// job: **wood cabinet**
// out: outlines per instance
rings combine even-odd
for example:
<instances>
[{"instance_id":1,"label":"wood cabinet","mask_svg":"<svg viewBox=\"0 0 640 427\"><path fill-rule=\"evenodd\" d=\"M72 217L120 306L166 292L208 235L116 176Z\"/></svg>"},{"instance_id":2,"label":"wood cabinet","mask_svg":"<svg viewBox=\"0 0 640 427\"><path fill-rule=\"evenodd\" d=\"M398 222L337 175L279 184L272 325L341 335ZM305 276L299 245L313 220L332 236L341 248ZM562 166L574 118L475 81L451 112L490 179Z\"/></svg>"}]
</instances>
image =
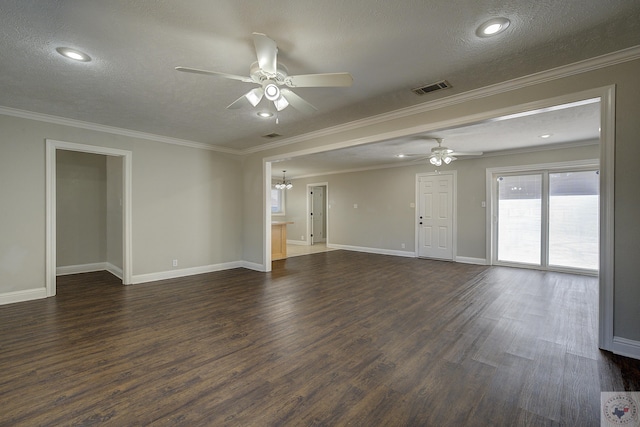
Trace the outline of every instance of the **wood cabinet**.
<instances>
[{"instance_id":1,"label":"wood cabinet","mask_svg":"<svg viewBox=\"0 0 640 427\"><path fill-rule=\"evenodd\" d=\"M272 222L271 237L271 255L272 261L275 260L283 259L287 257L286 249L287 235L286 228L287 224L293 224L293 222L279 221L276 222Z\"/></svg>"}]
</instances>

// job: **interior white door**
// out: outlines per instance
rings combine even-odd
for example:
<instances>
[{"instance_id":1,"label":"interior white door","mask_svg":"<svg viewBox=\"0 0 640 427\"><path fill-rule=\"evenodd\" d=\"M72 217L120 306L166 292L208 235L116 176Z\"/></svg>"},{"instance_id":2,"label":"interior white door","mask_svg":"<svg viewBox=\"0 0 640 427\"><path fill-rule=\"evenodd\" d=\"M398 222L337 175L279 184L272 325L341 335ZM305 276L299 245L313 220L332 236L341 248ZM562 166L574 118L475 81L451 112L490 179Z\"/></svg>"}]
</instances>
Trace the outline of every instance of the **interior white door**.
<instances>
[{"instance_id":1,"label":"interior white door","mask_svg":"<svg viewBox=\"0 0 640 427\"><path fill-rule=\"evenodd\" d=\"M442 174L419 177L418 199L418 256L423 257L453 260L453 185L453 174Z\"/></svg>"},{"instance_id":2,"label":"interior white door","mask_svg":"<svg viewBox=\"0 0 640 427\"><path fill-rule=\"evenodd\" d=\"M324 208L325 204L324 187L319 186L311 188L311 204L310 209L312 218L311 219L311 244L319 242L326 242L325 231L325 221Z\"/></svg>"}]
</instances>

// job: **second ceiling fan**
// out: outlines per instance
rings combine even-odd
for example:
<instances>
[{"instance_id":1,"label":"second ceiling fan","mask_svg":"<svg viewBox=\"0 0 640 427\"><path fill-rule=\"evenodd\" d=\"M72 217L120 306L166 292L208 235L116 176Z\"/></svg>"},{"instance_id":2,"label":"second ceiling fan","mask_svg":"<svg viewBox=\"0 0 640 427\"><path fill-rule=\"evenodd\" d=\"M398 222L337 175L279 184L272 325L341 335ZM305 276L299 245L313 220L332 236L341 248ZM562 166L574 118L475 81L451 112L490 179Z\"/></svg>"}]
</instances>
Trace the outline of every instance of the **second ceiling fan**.
<instances>
[{"instance_id":1,"label":"second ceiling fan","mask_svg":"<svg viewBox=\"0 0 640 427\"><path fill-rule=\"evenodd\" d=\"M406 154L402 157L419 157L419 159L428 158L430 163L435 166L441 166L443 163L448 164L457 159L457 156L480 156L484 153L480 151L474 152L464 152L456 151L448 147L442 146L443 138L421 137L417 140L435 140L439 144L435 147L431 148L431 154L426 156L421 154Z\"/></svg>"},{"instance_id":2,"label":"second ceiling fan","mask_svg":"<svg viewBox=\"0 0 640 427\"><path fill-rule=\"evenodd\" d=\"M317 111L315 107L296 94L289 88L304 87L350 87L354 80L349 72L295 75L290 76L285 66L277 61L278 48L275 42L264 34L253 32L254 44L258 60L251 65L249 77L180 66L174 68L179 71L220 77L260 85L252 89L232 103L227 108L232 109L241 107L245 100L255 107L261 101L263 97L273 102L276 110L280 111L290 105L297 110L306 113Z\"/></svg>"}]
</instances>

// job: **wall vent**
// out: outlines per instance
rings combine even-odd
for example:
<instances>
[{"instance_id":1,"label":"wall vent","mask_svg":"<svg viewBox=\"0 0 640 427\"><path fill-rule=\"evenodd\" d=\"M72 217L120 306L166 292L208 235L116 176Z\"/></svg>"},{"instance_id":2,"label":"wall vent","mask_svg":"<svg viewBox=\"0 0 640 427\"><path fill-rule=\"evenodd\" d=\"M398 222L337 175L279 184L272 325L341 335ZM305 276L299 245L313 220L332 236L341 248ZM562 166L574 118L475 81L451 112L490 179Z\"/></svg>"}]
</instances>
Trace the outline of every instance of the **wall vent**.
<instances>
[{"instance_id":1,"label":"wall vent","mask_svg":"<svg viewBox=\"0 0 640 427\"><path fill-rule=\"evenodd\" d=\"M412 89L412 92L418 95L423 95L432 92L444 89L451 88L451 84L445 80L443 80L438 82L424 86Z\"/></svg>"},{"instance_id":2,"label":"wall vent","mask_svg":"<svg viewBox=\"0 0 640 427\"><path fill-rule=\"evenodd\" d=\"M282 135L275 133L269 133L271 134L263 135L264 138L270 138L268 139L275 138L283 136Z\"/></svg>"}]
</instances>

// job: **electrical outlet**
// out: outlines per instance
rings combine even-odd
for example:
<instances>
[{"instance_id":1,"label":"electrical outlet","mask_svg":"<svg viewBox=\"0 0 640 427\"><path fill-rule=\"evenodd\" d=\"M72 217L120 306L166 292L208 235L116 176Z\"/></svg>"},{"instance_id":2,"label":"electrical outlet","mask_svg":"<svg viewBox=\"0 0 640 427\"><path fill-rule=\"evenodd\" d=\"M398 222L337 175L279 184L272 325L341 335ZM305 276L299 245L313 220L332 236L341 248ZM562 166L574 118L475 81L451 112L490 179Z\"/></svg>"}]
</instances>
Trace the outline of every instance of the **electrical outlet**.
<instances>
[{"instance_id":1,"label":"electrical outlet","mask_svg":"<svg viewBox=\"0 0 640 427\"><path fill-rule=\"evenodd\" d=\"M302 242L303 241L305 240L305 236L303 234L301 237Z\"/></svg>"},{"instance_id":2,"label":"electrical outlet","mask_svg":"<svg viewBox=\"0 0 640 427\"><path fill-rule=\"evenodd\" d=\"M172 266L175 267L179 266L178 265L178 260L176 259L175 258L172 262Z\"/></svg>"},{"instance_id":3,"label":"electrical outlet","mask_svg":"<svg viewBox=\"0 0 640 427\"><path fill-rule=\"evenodd\" d=\"M401 246L402 249L406 248L405 247L405 243L402 243Z\"/></svg>"},{"instance_id":4,"label":"electrical outlet","mask_svg":"<svg viewBox=\"0 0 640 427\"><path fill-rule=\"evenodd\" d=\"M358 208L358 204L354 204L353 206L355 210L356 209Z\"/></svg>"}]
</instances>

